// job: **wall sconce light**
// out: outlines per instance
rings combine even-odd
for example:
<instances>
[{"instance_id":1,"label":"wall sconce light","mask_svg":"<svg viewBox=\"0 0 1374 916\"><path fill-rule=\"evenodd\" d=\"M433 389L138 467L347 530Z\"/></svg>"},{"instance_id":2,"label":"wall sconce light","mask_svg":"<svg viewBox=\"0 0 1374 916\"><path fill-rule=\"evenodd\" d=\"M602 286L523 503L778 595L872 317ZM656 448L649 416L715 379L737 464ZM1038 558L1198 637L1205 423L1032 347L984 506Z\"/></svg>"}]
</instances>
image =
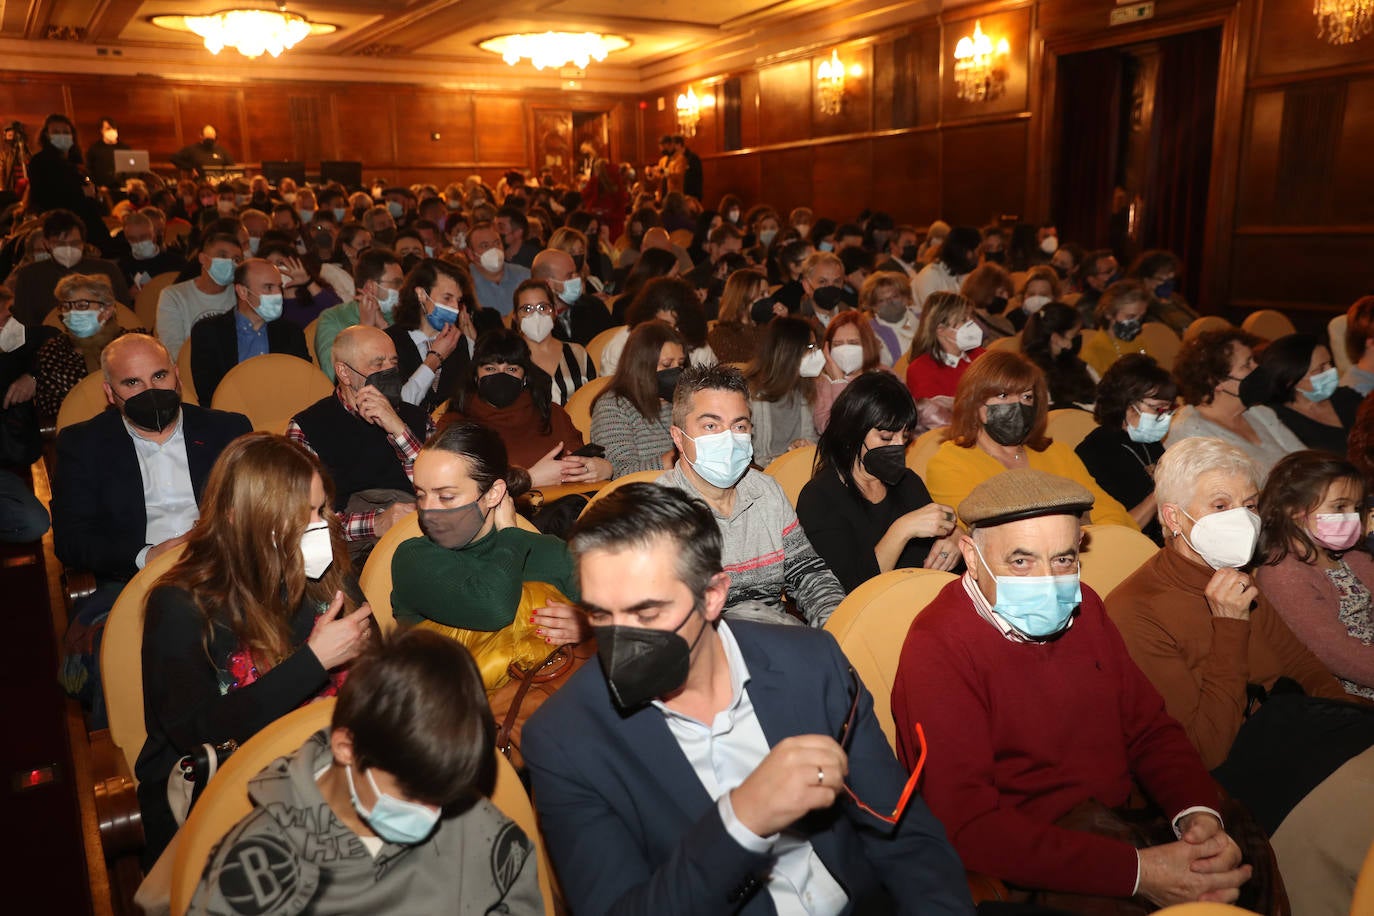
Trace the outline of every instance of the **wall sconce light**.
<instances>
[{"instance_id":1,"label":"wall sconce light","mask_svg":"<svg viewBox=\"0 0 1374 916\"><path fill-rule=\"evenodd\" d=\"M1334 45L1352 44L1374 30L1374 0L1315 0L1314 12L1317 22L1317 36Z\"/></svg>"},{"instance_id":2,"label":"wall sconce light","mask_svg":"<svg viewBox=\"0 0 1374 916\"><path fill-rule=\"evenodd\" d=\"M958 98L970 102L988 101L999 97L1005 89L1007 74L1006 66L1010 53L1009 43L1005 37L994 41L981 30L981 22L976 19L973 34L959 39L954 50L954 76Z\"/></svg>"},{"instance_id":3,"label":"wall sconce light","mask_svg":"<svg viewBox=\"0 0 1374 916\"><path fill-rule=\"evenodd\" d=\"M679 94L676 100L677 123L679 132L686 137L694 137L700 118L700 101L689 85L685 94Z\"/></svg>"},{"instance_id":4,"label":"wall sconce light","mask_svg":"<svg viewBox=\"0 0 1374 916\"><path fill-rule=\"evenodd\" d=\"M833 50L830 59L821 61L817 73L817 83L820 111L826 115L836 115L842 110L845 79L845 68L838 56L837 51Z\"/></svg>"}]
</instances>

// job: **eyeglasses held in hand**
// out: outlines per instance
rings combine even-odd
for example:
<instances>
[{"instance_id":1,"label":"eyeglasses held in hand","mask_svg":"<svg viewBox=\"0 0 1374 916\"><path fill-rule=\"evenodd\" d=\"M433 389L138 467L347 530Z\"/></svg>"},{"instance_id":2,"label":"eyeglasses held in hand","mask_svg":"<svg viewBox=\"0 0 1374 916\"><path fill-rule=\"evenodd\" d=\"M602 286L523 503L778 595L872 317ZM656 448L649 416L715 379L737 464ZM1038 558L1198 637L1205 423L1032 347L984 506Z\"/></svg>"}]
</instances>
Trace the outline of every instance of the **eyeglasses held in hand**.
<instances>
[{"instance_id":1,"label":"eyeglasses held in hand","mask_svg":"<svg viewBox=\"0 0 1374 916\"><path fill-rule=\"evenodd\" d=\"M907 807L921 776L927 755L927 746L922 726L918 721L914 727L916 738L920 749L918 758L891 815L881 813L862 801L846 782L844 789L849 798L860 810L890 825L896 825ZM850 708L837 740L843 750L848 753L857 721L861 683L856 671L852 667L848 670L851 677L851 701Z\"/></svg>"}]
</instances>

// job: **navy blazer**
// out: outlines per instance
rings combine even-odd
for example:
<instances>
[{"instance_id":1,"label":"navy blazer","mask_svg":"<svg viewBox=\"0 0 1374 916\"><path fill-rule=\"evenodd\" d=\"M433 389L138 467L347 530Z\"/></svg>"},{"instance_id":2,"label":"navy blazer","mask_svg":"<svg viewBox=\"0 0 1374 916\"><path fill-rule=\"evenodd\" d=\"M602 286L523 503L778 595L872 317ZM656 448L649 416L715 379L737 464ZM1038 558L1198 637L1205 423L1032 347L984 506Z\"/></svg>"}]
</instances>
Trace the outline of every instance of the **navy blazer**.
<instances>
[{"instance_id":1,"label":"navy blazer","mask_svg":"<svg viewBox=\"0 0 1374 916\"><path fill-rule=\"evenodd\" d=\"M136 557L145 545L147 520L142 478L134 445L120 413L110 408L88 421L64 429L57 438L57 457L51 504L56 555L65 566L89 571L102 580L128 580L137 572ZM252 431L251 422L242 414L212 410L183 403L182 416L190 476L198 502L211 467L225 446L236 437Z\"/></svg>"},{"instance_id":2,"label":"navy blazer","mask_svg":"<svg viewBox=\"0 0 1374 916\"><path fill-rule=\"evenodd\" d=\"M211 314L193 323L188 339L191 344L191 371L198 402L210 404L218 384L229 371L239 364L238 339L236 325L237 306L226 312ZM312 363L303 331L291 322L279 318L266 324L269 353L292 355Z\"/></svg>"},{"instance_id":3,"label":"navy blazer","mask_svg":"<svg viewBox=\"0 0 1374 916\"><path fill-rule=\"evenodd\" d=\"M776 912L765 886L772 857L748 852L729 837L716 807L671 733L661 710L649 705L624 716L613 706L599 661L585 665L532 716L524 728L522 750L530 770L541 828L573 914L764 914ZM963 867L943 829L920 798L914 796L896 829L860 811L844 794L831 809L810 814L792 828L806 835L818 856L849 897L848 914L872 911L875 904L905 914L973 914ZM838 735L850 708L852 683L847 660L830 634L813 629L734 621L729 624L751 675L747 690L770 748L790 736L813 734ZM870 693L860 685L859 715L849 752L849 785L867 805L892 811L907 779L877 722Z\"/></svg>"}]
</instances>

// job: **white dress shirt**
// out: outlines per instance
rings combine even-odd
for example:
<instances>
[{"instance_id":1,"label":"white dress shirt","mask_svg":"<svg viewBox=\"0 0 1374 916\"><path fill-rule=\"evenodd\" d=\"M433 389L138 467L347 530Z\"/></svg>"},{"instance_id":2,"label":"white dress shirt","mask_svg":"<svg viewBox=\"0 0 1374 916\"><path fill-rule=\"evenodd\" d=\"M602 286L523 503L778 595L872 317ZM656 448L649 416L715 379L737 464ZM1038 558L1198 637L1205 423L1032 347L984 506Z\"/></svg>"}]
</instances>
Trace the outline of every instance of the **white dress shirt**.
<instances>
[{"instance_id":1,"label":"white dress shirt","mask_svg":"<svg viewBox=\"0 0 1374 916\"><path fill-rule=\"evenodd\" d=\"M842 912L849 898L804 837L787 831L767 837L758 837L737 819L730 801L730 793L752 773L771 750L745 688L750 678L746 663L725 621L720 621L717 629L731 678L732 701L709 725L673 710L658 700L653 703L665 716L670 731L707 792L715 800L728 834L745 849L760 854L771 853L775 860L766 886L779 916L833 916Z\"/></svg>"},{"instance_id":2,"label":"white dress shirt","mask_svg":"<svg viewBox=\"0 0 1374 916\"><path fill-rule=\"evenodd\" d=\"M136 555L136 564L141 570L144 566L149 549L166 540L180 536L189 531L198 519L199 511L191 478L182 421L183 415L178 414L174 434L162 444L147 439L126 419L124 423L133 443L141 474L146 515L145 546Z\"/></svg>"}]
</instances>

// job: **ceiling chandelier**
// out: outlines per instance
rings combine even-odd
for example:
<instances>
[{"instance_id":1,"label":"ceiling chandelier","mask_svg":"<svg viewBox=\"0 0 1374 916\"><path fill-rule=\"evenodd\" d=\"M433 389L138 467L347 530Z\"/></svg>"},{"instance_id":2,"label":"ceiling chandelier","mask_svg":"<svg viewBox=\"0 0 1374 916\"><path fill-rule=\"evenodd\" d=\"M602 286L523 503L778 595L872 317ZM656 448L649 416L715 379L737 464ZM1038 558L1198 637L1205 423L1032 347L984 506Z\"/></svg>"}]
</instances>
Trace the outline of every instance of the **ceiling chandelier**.
<instances>
[{"instance_id":1,"label":"ceiling chandelier","mask_svg":"<svg viewBox=\"0 0 1374 916\"><path fill-rule=\"evenodd\" d=\"M225 10L208 15L160 15L151 17L151 22L160 27L180 31L189 31L201 37L207 50L214 54L229 46L247 58L257 58L266 52L276 58L308 36L333 33L338 28L331 24L314 22L286 10L283 3L277 10L240 8Z\"/></svg>"},{"instance_id":2,"label":"ceiling chandelier","mask_svg":"<svg viewBox=\"0 0 1374 916\"><path fill-rule=\"evenodd\" d=\"M513 66L523 58L529 60L537 70L560 67L570 64L584 70L592 60L604 61L608 53L630 47L630 41L623 36L588 32L578 33L549 31L542 33L519 33L503 35L481 41L478 46L484 50L501 55L506 64Z\"/></svg>"},{"instance_id":3,"label":"ceiling chandelier","mask_svg":"<svg viewBox=\"0 0 1374 916\"><path fill-rule=\"evenodd\" d=\"M1374 27L1374 0L1315 0L1314 13L1317 20L1317 36L1332 44L1337 45L1351 44L1368 34Z\"/></svg>"}]
</instances>

